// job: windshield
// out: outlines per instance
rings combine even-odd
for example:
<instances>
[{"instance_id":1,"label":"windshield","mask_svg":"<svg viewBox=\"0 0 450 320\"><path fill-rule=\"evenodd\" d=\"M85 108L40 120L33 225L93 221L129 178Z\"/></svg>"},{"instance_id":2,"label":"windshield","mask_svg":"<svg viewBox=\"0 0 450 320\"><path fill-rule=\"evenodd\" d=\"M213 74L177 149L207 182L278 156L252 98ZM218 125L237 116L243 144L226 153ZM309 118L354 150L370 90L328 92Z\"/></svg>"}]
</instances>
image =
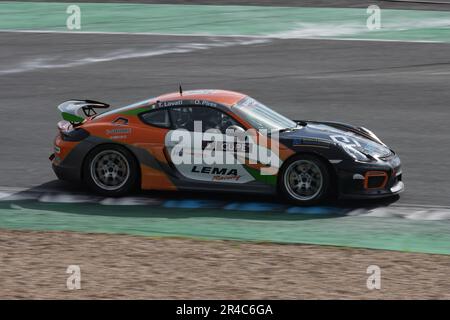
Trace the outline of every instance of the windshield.
<instances>
[{"instance_id":1,"label":"windshield","mask_svg":"<svg viewBox=\"0 0 450 320\"><path fill-rule=\"evenodd\" d=\"M252 98L248 96L241 100L233 107L233 111L239 115L252 125L256 129L279 130L283 129L296 127L297 125L295 122L276 112Z\"/></svg>"}]
</instances>

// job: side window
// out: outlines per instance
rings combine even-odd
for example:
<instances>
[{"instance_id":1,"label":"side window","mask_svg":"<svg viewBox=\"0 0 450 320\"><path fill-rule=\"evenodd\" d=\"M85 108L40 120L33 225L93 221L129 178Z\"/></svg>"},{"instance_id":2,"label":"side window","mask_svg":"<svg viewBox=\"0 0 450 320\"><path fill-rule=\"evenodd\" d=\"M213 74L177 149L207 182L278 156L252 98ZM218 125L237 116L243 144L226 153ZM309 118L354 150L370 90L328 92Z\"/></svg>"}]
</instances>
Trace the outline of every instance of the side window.
<instances>
[{"instance_id":1,"label":"side window","mask_svg":"<svg viewBox=\"0 0 450 320\"><path fill-rule=\"evenodd\" d=\"M169 128L170 126L170 122L169 115L167 110L155 110L157 111L153 111L145 113L141 115L141 119L147 124L159 127Z\"/></svg>"},{"instance_id":2,"label":"side window","mask_svg":"<svg viewBox=\"0 0 450 320\"><path fill-rule=\"evenodd\" d=\"M194 121L200 121L202 125L202 130L203 132L209 129L219 129L223 134L229 126L234 125L239 125L236 121L226 114L218 110L208 107L194 106L192 107L184 107L174 108L170 109L171 114L171 118L173 122L175 129L182 128L192 132L194 131Z\"/></svg>"}]
</instances>

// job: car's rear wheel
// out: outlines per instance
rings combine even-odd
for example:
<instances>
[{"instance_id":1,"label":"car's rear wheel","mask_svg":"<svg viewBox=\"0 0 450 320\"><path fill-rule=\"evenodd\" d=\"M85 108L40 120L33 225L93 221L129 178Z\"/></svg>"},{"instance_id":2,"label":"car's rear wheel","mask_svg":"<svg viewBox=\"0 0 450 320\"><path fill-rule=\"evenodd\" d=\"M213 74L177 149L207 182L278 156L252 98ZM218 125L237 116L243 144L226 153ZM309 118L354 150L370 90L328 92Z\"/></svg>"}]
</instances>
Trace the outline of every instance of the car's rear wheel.
<instances>
[{"instance_id":1,"label":"car's rear wheel","mask_svg":"<svg viewBox=\"0 0 450 320\"><path fill-rule=\"evenodd\" d=\"M280 176L279 189L283 196L292 202L303 205L309 205L316 204L327 198L330 188L330 176L327 167L320 158L310 155L299 155L292 158L284 165Z\"/></svg>"},{"instance_id":2,"label":"car's rear wheel","mask_svg":"<svg viewBox=\"0 0 450 320\"><path fill-rule=\"evenodd\" d=\"M90 152L85 162L84 169L84 179L87 185L96 193L107 196L121 196L127 194L136 187L138 178L138 166L134 157L126 148L118 145L105 145L97 148Z\"/></svg>"}]
</instances>

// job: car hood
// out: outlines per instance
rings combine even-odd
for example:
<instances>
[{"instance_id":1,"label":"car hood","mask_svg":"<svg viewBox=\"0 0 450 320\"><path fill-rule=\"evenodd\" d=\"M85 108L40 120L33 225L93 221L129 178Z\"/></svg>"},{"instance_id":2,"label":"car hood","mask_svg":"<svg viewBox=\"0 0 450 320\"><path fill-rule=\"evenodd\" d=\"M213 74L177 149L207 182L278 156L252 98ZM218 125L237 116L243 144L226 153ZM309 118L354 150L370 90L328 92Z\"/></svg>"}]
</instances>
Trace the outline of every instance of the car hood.
<instances>
[{"instance_id":1,"label":"car hood","mask_svg":"<svg viewBox=\"0 0 450 320\"><path fill-rule=\"evenodd\" d=\"M380 158L387 157L393 154L393 151L383 143L371 132L366 129L352 126L347 124L332 122L303 121L305 125L301 126L297 129L286 131L280 133L280 140L288 144L293 145L328 144L335 144L339 145L344 144L350 145L365 154L373 157Z\"/></svg>"}]
</instances>

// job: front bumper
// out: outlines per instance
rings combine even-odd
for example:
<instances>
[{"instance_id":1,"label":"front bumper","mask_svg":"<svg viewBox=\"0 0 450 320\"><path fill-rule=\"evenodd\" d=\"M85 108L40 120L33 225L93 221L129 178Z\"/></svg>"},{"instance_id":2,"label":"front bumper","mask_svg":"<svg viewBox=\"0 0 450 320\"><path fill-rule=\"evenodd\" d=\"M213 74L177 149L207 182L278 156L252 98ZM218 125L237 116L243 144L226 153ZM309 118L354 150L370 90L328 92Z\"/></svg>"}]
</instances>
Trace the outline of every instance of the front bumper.
<instances>
[{"instance_id":1,"label":"front bumper","mask_svg":"<svg viewBox=\"0 0 450 320\"><path fill-rule=\"evenodd\" d=\"M362 163L349 160L343 161L340 165L336 166L336 171L338 176L339 194L340 198L380 198L393 196L403 192L405 187L402 178L401 162L398 156L396 155L386 160L381 160L371 163Z\"/></svg>"},{"instance_id":2,"label":"front bumper","mask_svg":"<svg viewBox=\"0 0 450 320\"><path fill-rule=\"evenodd\" d=\"M371 191L371 192L366 191L351 193L340 193L339 197L343 199L374 199L391 197L396 195L399 194L404 191L404 184L401 180L393 186L388 190L379 191L375 192Z\"/></svg>"}]
</instances>

